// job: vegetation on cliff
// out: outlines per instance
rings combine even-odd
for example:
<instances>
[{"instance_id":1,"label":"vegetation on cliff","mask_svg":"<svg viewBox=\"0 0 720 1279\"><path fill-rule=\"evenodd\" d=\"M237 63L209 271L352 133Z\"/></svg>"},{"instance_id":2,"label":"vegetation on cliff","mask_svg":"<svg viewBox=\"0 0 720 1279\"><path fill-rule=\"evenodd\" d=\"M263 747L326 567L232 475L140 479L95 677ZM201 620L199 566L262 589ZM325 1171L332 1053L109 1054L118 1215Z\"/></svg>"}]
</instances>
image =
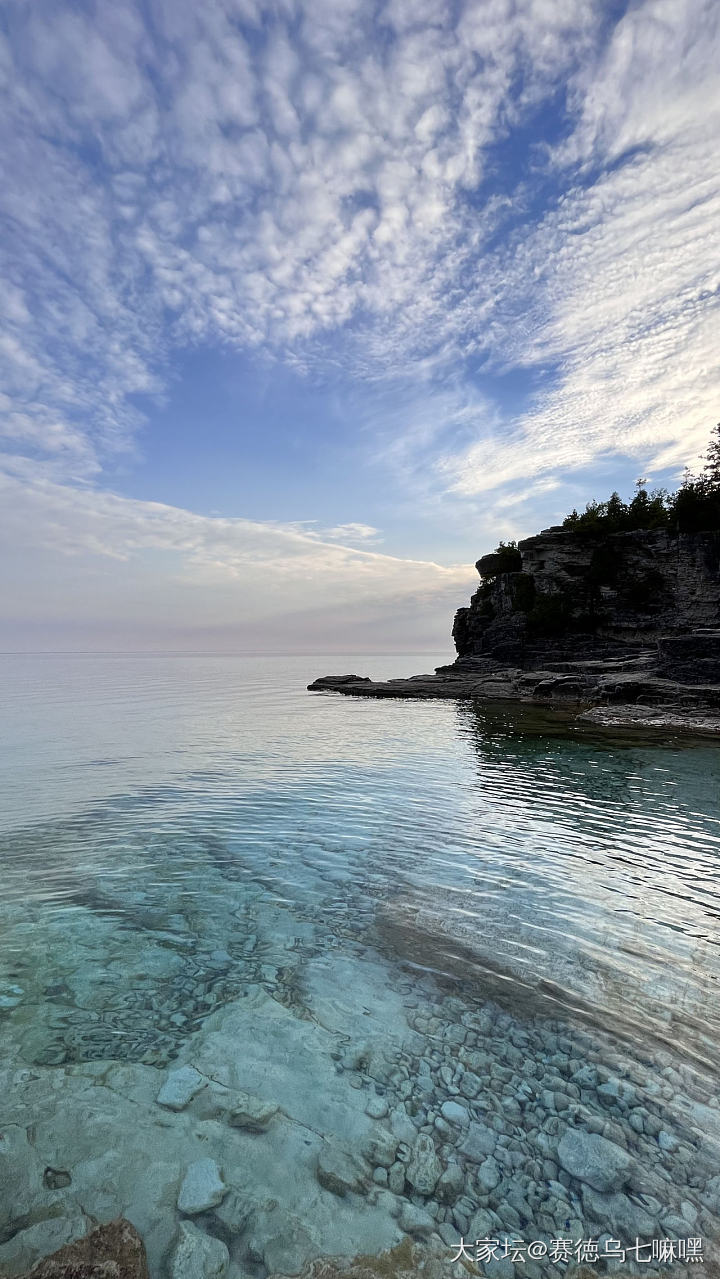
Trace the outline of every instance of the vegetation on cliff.
<instances>
[{"instance_id":1,"label":"vegetation on cliff","mask_svg":"<svg viewBox=\"0 0 720 1279\"><path fill-rule=\"evenodd\" d=\"M702 472L698 476L686 471L681 485L674 494L664 489L647 490L643 479L637 480L635 496L627 503L615 491L606 502L589 502L582 514L575 510L565 518L561 527L582 533L610 533L641 530L664 530L681 533L720 530L720 423L713 432Z\"/></svg>"},{"instance_id":2,"label":"vegetation on cliff","mask_svg":"<svg viewBox=\"0 0 720 1279\"><path fill-rule=\"evenodd\" d=\"M661 624L665 629L716 626L720 601L717 597L720 545L720 423L712 434L701 474L686 473L678 491L647 490L644 479L637 482L635 495L627 503L615 492L606 502L589 502L584 512L573 511L561 524L521 543L503 542L476 563L482 580L469 608L458 612L454 632L459 653L486 651L495 644L519 657L526 639L534 643L605 632L651 632ZM684 535L682 553L679 549L678 534Z\"/></svg>"}]
</instances>

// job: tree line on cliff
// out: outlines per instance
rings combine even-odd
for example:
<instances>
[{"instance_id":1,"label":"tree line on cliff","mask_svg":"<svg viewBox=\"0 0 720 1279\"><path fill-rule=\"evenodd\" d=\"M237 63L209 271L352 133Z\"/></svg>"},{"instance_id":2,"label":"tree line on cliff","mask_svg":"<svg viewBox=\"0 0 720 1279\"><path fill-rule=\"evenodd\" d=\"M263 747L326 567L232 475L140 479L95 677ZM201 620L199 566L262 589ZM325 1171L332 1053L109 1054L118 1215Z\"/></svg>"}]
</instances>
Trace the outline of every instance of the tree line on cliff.
<instances>
[{"instance_id":1,"label":"tree line on cliff","mask_svg":"<svg viewBox=\"0 0 720 1279\"><path fill-rule=\"evenodd\" d=\"M665 529L671 532L688 533L711 530L720 530L720 422L713 431L701 472L694 475L687 469L680 487L673 493L659 487L648 492L644 478L637 481L635 495L626 503L616 491L604 502L590 501L581 514L575 509L564 519L562 527L573 531L592 533L598 532L609 533L627 531Z\"/></svg>"}]
</instances>

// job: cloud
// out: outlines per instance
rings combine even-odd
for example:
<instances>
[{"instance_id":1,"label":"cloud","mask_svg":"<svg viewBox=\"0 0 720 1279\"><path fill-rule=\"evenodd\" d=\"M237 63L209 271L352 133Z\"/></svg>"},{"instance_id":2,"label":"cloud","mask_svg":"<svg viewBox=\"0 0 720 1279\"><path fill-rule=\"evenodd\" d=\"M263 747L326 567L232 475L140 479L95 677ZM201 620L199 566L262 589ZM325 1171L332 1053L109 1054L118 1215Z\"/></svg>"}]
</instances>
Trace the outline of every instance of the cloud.
<instances>
[{"instance_id":1,"label":"cloud","mask_svg":"<svg viewBox=\"0 0 720 1279\"><path fill-rule=\"evenodd\" d=\"M6 367L18 406L16 439L29 418L51 433L72 467L90 472L128 444L139 424L136 397L161 391L165 357L179 343L206 342L267 349L304 366L323 355L312 345L355 324L346 356L360 372L392 369L443 344L460 279L497 220L494 202L484 200L469 212L464 202L482 179L487 151L524 107L508 93L512 79L522 73L526 100L570 66L598 21L589 5L560 21L552 8L527 0L516 5L511 23L506 0L465 4L455 25L434 6L388 4L378 15L365 3L317 4L293 13L215 0L201 6L155 4L151 24L132 0L86 15L71 5L42 0L30 9L14 7L3 51L11 104L0 127L0 148L14 181L1 197L10 233L6 241Z\"/></svg>"},{"instance_id":2,"label":"cloud","mask_svg":"<svg viewBox=\"0 0 720 1279\"><path fill-rule=\"evenodd\" d=\"M361 524L322 530L299 525L205 516L161 503L138 501L87 488L76 488L37 476L23 461L0 473L0 536L17 547L15 560L5 566L6 580L0 594L0 615L5 623L36 616L46 619L50 630L57 623L107 621L141 633L163 623L169 631L196 626L244 629L296 614L322 617L331 639L334 617L373 608L417 612L440 619L446 632L448 612L464 600L475 579L469 565L442 566L432 562L390 556L351 544L372 540L377 531Z\"/></svg>"},{"instance_id":3,"label":"cloud","mask_svg":"<svg viewBox=\"0 0 720 1279\"><path fill-rule=\"evenodd\" d=\"M439 464L458 494L479 493L502 483L579 467L612 452L636 459L643 469L679 468L702 450L716 416L720 390L716 345L720 275L715 237L720 211L720 181L711 157L720 123L715 54L718 14L707 5L658 3L633 6L619 23L602 59L578 72L570 91L578 110L577 126L553 159L563 175L576 175L560 201L534 228L518 233L495 261L490 279L497 295L495 348L506 366L551 368L551 383L513 423L512 431L487 435Z\"/></svg>"},{"instance_id":4,"label":"cloud","mask_svg":"<svg viewBox=\"0 0 720 1279\"><path fill-rule=\"evenodd\" d=\"M324 530L317 534L325 540L355 543L364 543L382 541L380 531L372 526L353 522Z\"/></svg>"},{"instance_id":5,"label":"cloud","mask_svg":"<svg viewBox=\"0 0 720 1279\"><path fill-rule=\"evenodd\" d=\"M144 411L166 391L175 352L192 344L227 348L364 383L376 414L347 424L397 478L398 501L468 501L518 485L531 502L551 491L561 475L618 454L644 470L679 467L699 451L718 412L716 234L720 193L714 149L720 126L717 80L718 9L706 0L641 0L615 21L605 5L539 0L465 0L456 7L408 0L329 0L261 5L251 0L120 2L87 12L66 0L39 0L32 6L8 6L0 62L9 104L0 121L0 157L12 180L0 190L3 224L0 367L5 390L1 437L14 463L12 521L22 509L55 555L97 555L125 562L153 553L175 556L187 576L307 572L314 581L389 593L426 573L440 590L445 571L373 552L377 531L362 520L330 528L209 519L169 507L129 506L106 490L119 463L130 465ZM503 391L514 376L531 390L506 404Z\"/></svg>"}]
</instances>

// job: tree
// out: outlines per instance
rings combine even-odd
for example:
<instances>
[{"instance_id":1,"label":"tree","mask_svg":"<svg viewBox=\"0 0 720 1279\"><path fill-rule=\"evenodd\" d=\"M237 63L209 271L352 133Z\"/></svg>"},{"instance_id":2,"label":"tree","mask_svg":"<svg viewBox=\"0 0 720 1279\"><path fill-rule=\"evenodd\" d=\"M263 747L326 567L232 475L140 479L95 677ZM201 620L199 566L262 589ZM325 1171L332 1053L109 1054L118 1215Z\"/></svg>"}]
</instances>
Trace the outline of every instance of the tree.
<instances>
[{"instance_id":1,"label":"tree","mask_svg":"<svg viewBox=\"0 0 720 1279\"><path fill-rule=\"evenodd\" d=\"M563 527L585 535L609 534L623 531L668 529L675 532L692 532L720 530L720 422L713 430L701 474L696 476L686 468L679 489L673 495L664 489L647 490L648 479L642 476L636 480L634 497L626 504L615 491L606 502L590 501L581 514L575 509L564 520Z\"/></svg>"},{"instance_id":2,"label":"tree","mask_svg":"<svg viewBox=\"0 0 720 1279\"><path fill-rule=\"evenodd\" d=\"M720 423L718 423L712 433L710 441L705 457L705 463L703 471L703 479L714 489L720 489Z\"/></svg>"}]
</instances>

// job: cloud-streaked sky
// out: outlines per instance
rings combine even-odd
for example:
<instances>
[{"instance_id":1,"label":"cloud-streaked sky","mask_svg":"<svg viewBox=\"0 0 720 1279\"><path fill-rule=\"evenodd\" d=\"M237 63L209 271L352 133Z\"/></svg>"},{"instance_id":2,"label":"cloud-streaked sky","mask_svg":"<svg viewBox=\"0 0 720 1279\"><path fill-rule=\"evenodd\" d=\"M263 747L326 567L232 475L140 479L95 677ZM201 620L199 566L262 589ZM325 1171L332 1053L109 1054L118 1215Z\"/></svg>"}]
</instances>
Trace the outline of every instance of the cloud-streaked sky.
<instances>
[{"instance_id":1,"label":"cloud-streaked sky","mask_svg":"<svg viewBox=\"0 0 720 1279\"><path fill-rule=\"evenodd\" d=\"M448 648L451 614L475 585L473 561L503 537L526 535L616 486L627 493L640 473L668 486L701 453L719 413L718 324L720 193L720 8L711 0L452 0L202 0L6 0L0 5L1 149L0 532L6 547L0 584L3 647Z\"/></svg>"}]
</instances>

